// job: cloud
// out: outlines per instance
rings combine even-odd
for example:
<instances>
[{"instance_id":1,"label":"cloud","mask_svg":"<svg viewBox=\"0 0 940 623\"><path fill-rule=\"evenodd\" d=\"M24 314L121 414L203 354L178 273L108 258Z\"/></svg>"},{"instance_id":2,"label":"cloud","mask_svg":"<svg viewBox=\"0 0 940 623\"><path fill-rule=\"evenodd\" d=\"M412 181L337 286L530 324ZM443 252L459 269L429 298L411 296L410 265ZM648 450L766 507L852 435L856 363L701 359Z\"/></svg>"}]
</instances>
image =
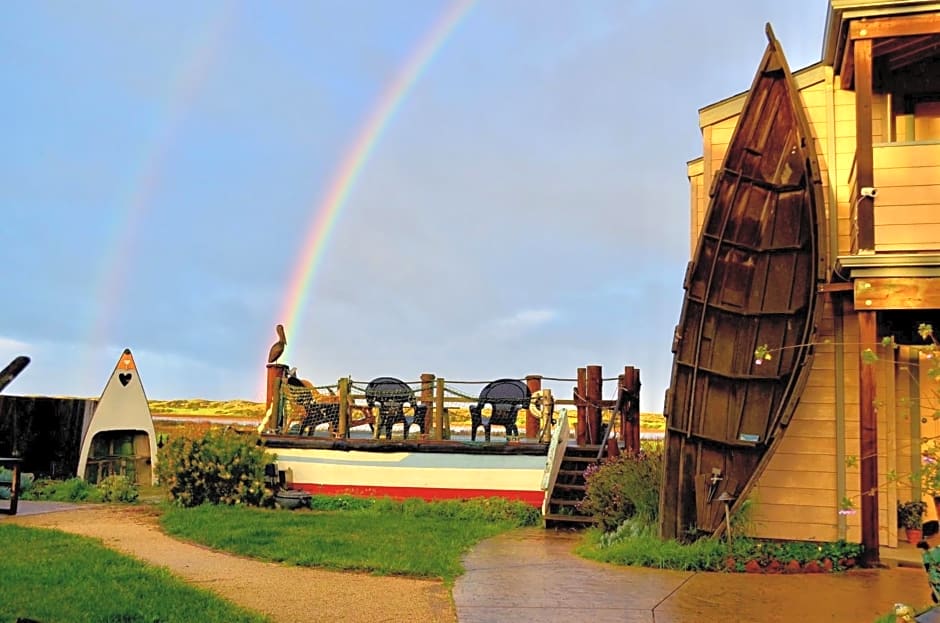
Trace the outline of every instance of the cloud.
<instances>
[{"instance_id":1,"label":"cloud","mask_svg":"<svg viewBox=\"0 0 940 623\"><path fill-rule=\"evenodd\" d=\"M555 310L545 309L526 309L518 311L510 316L497 319L493 323L493 328L513 337L517 337L551 321L556 318L558 314Z\"/></svg>"},{"instance_id":2,"label":"cloud","mask_svg":"<svg viewBox=\"0 0 940 623\"><path fill-rule=\"evenodd\" d=\"M4 359L12 359L17 356L25 354L32 350L32 346L26 342L12 338L0 336L0 365L4 365Z\"/></svg>"}]
</instances>

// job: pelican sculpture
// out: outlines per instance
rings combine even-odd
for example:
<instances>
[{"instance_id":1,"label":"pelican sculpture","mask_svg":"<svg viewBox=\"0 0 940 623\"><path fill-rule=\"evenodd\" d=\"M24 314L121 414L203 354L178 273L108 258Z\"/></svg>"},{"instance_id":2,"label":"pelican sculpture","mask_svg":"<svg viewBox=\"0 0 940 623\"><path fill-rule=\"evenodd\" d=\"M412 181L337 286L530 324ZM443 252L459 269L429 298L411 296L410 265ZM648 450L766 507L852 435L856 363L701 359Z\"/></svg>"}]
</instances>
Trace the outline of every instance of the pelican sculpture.
<instances>
[{"instance_id":1,"label":"pelican sculpture","mask_svg":"<svg viewBox=\"0 0 940 623\"><path fill-rule=\"evenodd\" d=\"M283 354L287 343L283 325L279 324L276 326L276 330L278 337L278 341L273 344L269 352L268 363L275 363L279 357Z\"/></svg>"}]
</instances>

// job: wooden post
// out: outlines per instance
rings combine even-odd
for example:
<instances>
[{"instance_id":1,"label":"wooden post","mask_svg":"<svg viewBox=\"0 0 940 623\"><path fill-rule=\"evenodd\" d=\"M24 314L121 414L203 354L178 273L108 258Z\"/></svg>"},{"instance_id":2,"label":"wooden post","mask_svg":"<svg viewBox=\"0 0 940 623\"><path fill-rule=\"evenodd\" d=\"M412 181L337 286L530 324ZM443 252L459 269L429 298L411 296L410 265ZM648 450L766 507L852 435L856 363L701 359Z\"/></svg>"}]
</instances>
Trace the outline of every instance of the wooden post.
<instances>
[{"instance_id":1,"label":"wooden post","mask_svg":"<svg viewBox=\"0 0 940 623\"><path fill-rule=\"evenodd\" d=\"M339 407L338 420L338 437L345 438L349 436L349 394L350 378L342 378L338 380Z\"/></svg>"},{"instance_id":2,"label":"wooden post","mask_svg":"<svg viewBox=\"0 0 940 623\"><path fill-rule=\"evenodd\" d=\"M266 397L266 409L271 406L272 401L278 396L275 386L275 380L281 380L287 377L288 365L273 363L266 366L267 370Z\"/></svg>"},{"instance_id":3,"label":"wooden post","mask_svg":"<svg viewBox=\"0 0 940 623\"><path fill-rule=\"evenodd\" d=\"M435 375L430 373L422 373L420 378L421 382L420 401L425 408L425 429L429 435L428 438L435 438L433 410L434 404L434 385Z\"/></svg>"},{"instance_id":4,"label":"wooden post","mask_svg":"<svg viewBox=\"0 0 940 623\"><path fill-rule=\"evenodd\" d=\"M592 445L598 445L606 442L602 437L603 433L602 426L602 410L601 406L603 381L602 378L602 366L594 365L587 366L587 399L589 403L587 408L588 420L588 443Z\"/></svg>"},{"instance_id":5,"label":"wooden post","mask_svg":"<svg viewBox=\"0 0 940 623\"><path fill-rule=\"evenodd\" d=\"M870 361L866 361L866 349L875 352L877 337L877 323L876 312L862 310L857 312L859 326L860 350L859 410L860 414L860 466L861 520L862 543L865 549L862 562L867 566L878 565L880 558L879 545L879 527L878 464L877 460L878 444L875 365Z\"/></svg>"},{"instance_id":6,"label":"wooden post","mask_svg":"<svg viewBox=\"0 0 940 623\"><path fill-rule=\"evenodd\" d=\"M437 440L441 440L445 438L444 423L444 403L445 381L443 378L436 378L436 389L434 415L434 434L433 439ZM449 425L446 437L449 438Z\"/></svg>"},{"instance_id":7,"label":"wooden post","mask_svg":"<svg viewBox=\"0 0 940 623\"><path fill-rule=\"evenodd\" d=\"M539 421L531 413L527 407L526 411L525 434L526 439L533 439L538 436L539 428ZM541 385L542 377L539 375L526 375L526 384L532 395L541 389Z\"/></svg>"},{"instance_id":8,"label":"wooden post","mask_svg":"<svg viewBox=\"0 0 940 623\"><path fill-rule=\"evenodd\" d=\"M282 387L284 380L284 374L272 374L270 364L269 367L268 392L267 408L271 414L270 418L274 423L274 430L279 433L283 433L284 423L284 402L282 394Z\"/></svg>"},{"instance_id":9,"label":"wooden post","mask_svg":"<svg viewBox=\"0 0 940 623\"><path fill-rule=\"evenodd\" d=\"M577 368L577 384L574 394L574 399L577 413L576 434L576 439L577 445L585 445L587 437L587 430L586 419L587 419L585 398L587 381L586 376L586 368Z\"/></svg>"},{"instance_id":10,"label":"wooden post","mask_svg":"<svg viewBox=\"0 0 940 623\"><path fill-rule=\"evenodd\" d=\"M854 42L855 87L856 103L856 187L857 191L864 187L873 187L873 160L872 107L873 92L872 39L859 39ZM874 198L859 196L850 198L857 203L856 215L857 237L857 248L860 253L870 253L875 251L874 226Z\"/></svg>"},{"instance_id":11,"label":"wooden post","mask_svg":"<svg viewBox=\"0 0 940 623\"><path fill-rule=\"evenodd\" d=\"M640 389L639 370L632 366L625 366L622 381L621 391L626 392L629 400L623 400L621 415L623 424L622 428L625 448L628 452L638 452L640 448L640 410L639 403Z\"/></svg>"}]
</instances>

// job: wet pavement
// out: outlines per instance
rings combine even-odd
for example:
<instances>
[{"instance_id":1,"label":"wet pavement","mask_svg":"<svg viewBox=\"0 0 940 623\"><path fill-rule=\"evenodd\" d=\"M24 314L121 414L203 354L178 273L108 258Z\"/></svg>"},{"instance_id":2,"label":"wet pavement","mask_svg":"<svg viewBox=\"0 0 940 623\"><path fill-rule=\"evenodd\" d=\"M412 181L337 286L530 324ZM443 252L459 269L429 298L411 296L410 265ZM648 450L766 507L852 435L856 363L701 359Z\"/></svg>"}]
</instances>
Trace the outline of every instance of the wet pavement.
<instances>
[{"instance_id":1,"label":"wet pavement","mask_svg":"<svg viewBox=\"0 0 940 623\"><path fill-rule=\"evenodd\" d=\"M894 603L903 602L919 610L930 604L930 590L923 569L915 565L829 574L768 575L729 573L698 573L619 566L592 562L573 553L582 538L579 533L532 528L506 533L478 544L464 559L466 573L457 579L452 592L458 623L524 622L555 623L585 621L592 623L705 623L722 621L775 622L874 622L878 617L892 611ZM20 501L18 517L76 509L84 505Z\"/></svg>"},{"instance_id":2,"label":"wet pavement","mask_svg":"<svg viewBox=\"0 0 940 623\"><path fill-rule=\"evenodd\" d=\"M930 591L923 569L898 567L831 574L770 575L729 573L698 573L614 566L585 560L573 553L581 535L540 529L529 529L505 534L480 543L465 558L466 573L456 580L453 595L460 623L492 623L508 621L537 621L544 623L587 621L594 623L693 623L719 621L790 622L871 622L892 610L896 602L907 603L918 610L930 604Z\"/></svg>"}]
</instances>

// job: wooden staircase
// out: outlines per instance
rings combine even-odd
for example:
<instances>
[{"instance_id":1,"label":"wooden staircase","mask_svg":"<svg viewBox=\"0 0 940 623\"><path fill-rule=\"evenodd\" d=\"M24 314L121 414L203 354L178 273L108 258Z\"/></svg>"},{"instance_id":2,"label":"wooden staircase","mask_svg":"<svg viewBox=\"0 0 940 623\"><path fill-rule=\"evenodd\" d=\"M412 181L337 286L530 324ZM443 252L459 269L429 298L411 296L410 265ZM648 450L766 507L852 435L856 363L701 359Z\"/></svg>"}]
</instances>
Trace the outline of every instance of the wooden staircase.
<instances>
[{"instance_id":1,"label":"wooden staircase","mask_svg":"<svg viewBox=\"0 0 940 623\"><path fill-rule=\"evenodd\" d=\"M586 490L584 471L590 465L598 463L597 455L600 449L598 445L571 445L566 447L555 484L550 497L548 511L544 517L545 527L584 528L592 525L596 522L592 516L581 513L577 506L583 500Z\"/></svg>"}]
</instances>

